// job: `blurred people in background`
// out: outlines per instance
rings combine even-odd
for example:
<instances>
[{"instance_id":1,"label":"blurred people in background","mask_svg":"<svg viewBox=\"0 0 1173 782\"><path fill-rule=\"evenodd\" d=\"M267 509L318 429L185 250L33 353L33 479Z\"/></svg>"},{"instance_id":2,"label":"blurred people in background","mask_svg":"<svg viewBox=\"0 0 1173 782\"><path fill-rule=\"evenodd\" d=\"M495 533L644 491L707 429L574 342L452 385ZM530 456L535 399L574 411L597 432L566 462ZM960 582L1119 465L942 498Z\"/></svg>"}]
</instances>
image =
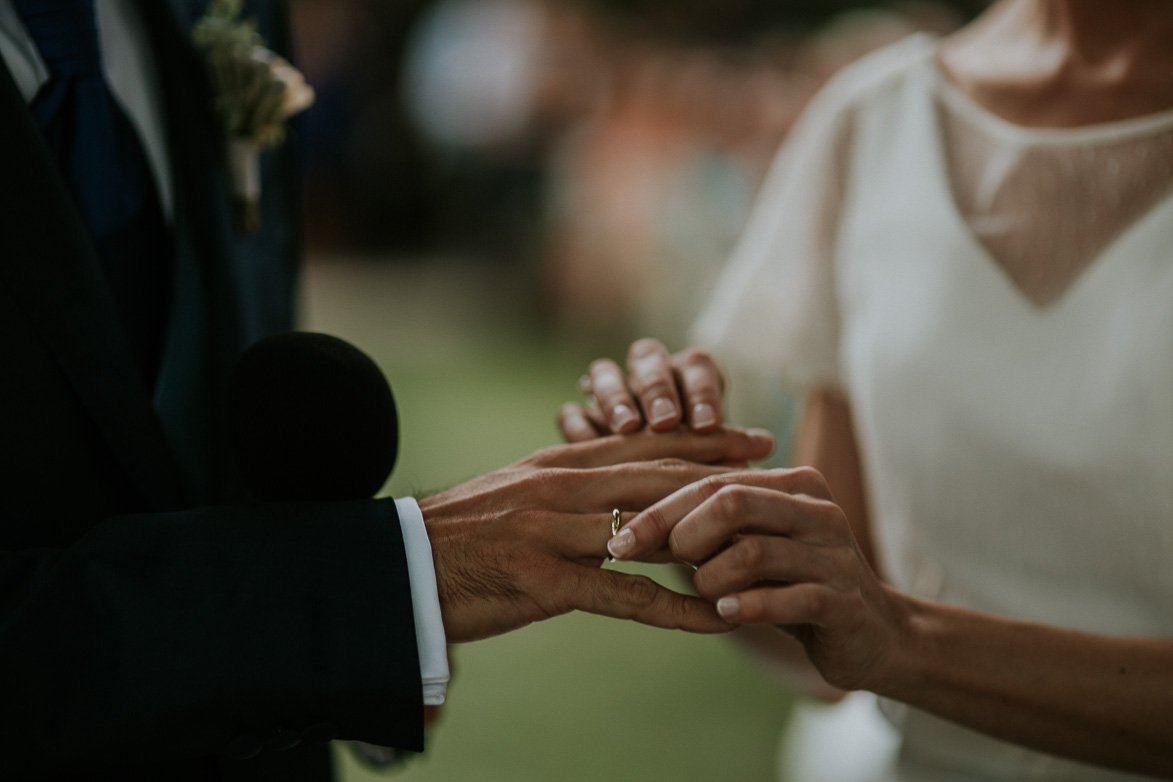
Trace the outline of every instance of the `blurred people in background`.
<instances>
[{"instance_id":1,"label":"blurred people in background","mask_svg":"<svg viewBox=\"0 0 1173 782\"><path fill-rule=\"evenodd\" d=\"M646 330L677 341L739 231L775 148L814 91L840 66L917 28L945 32L957 25L957 14L941 3L904 3L895 10L852 10L810 35L795 27L854 4L828 1L787 5L758 2L720 11L707 4L568 2L561 0L415 0L391 4L362 0L293 0L293 21L303 69L319 95L317 108L305 119L307 235L312 251L352 250L421 258L438 255L510 266L534 292L539 311L560 326L614 335Z\"/></svg>"},{"instance_id":2,"label":"blurred people in background","mask_svg":"<svg viewBox=\"0 0 1173 782\"><path fill-rule=\"evenodd\" d=\"M719 268L738 237L772 154L811 96L835 71L865 53L920 29L947 29L956 22L946 13L914 15L872 10L847 14L804 43L771 35L744 46L663 42L646 36L612 37L607 54L607 89L593 111L565 135L551 163L549 234L545 271L551 309L564 324L577 328L600 329L620 324L674 343L683 339L689 323L709 293Z\"/></svg>"},{"instance_id":3,"label":"blurred people in background","mask_svg":"<svg viewBox=\"0 0 1173 782\"><path fill-rule=\"evenodd\" d=\"M432 5L420 19L409 41L403 90L409 113L433 157L437 197L433 229L437 248L469 257L491 258L501 264L532 268L541 256L543 196L548 148L566 127L596 102L599 66L590 17L567 4L529 0L443 0Z\"/></svg>"},{"instance_id":4,"label":"blurred people in background","mask_svg":"<svg viewBox=\"0 0 1173 782\"><path fill-rule=\"evenodd\" d=\"M305 171L304 212L305 237L311 247L326 251L372 251L427 252L432 243L431 227L435 205L431 166L425 145L408 116L399 87L409 35L431 0L398 0L388 3L365 0L294 0L290 4L298 63L317 92L316 106L303 117L300 128Z\"/></svg>"},{"instance_id":5,"label":"blurred people in background","mask_svg":"<svg viewBox=\"0 0 1173 782\"><path fill-rule=\"evenodd\" d=\"M444 0L430 7L417 26L407 53L405 96L413 120L433 143L444 149L489 149L512 144L522 136L533 112L540 72L545 21L541 4L527 0Z\"/></svg>"}]
</instances>

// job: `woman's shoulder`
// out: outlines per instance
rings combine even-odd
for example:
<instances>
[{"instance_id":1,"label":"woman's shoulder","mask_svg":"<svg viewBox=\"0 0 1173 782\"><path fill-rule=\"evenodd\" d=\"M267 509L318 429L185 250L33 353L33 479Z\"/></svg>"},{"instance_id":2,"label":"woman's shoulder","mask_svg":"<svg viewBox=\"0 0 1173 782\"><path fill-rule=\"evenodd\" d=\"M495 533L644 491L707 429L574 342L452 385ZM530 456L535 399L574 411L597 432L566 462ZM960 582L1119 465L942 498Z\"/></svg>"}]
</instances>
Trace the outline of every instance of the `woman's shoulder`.
<instances>
[{"instance_id":1,"label":"woman's shoulder","mask_svg":"<svg viewBox=\"0 0 1173 782\"><path fill-rule=\"evenodd\" d=\"M826 83L812 102L811 108L825 115L842 117L876 101L884 101L894 91L905 85L910 78L918 78L932 71L939 38L926 33L916 33L897 42L873 51L841 69Z\"/></svg>"}]
</instances>

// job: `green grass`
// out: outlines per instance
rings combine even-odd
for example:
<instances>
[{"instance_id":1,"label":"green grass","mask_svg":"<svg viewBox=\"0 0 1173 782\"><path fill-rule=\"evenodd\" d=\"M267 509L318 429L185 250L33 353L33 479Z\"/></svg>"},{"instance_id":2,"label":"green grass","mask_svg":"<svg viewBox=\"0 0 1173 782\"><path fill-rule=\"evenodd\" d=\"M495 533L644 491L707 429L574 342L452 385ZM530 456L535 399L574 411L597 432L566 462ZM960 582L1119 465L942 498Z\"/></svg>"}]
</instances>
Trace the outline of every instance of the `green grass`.
<instances>
[{"instance_id":1,"label":"green grass","mask_svg":"<svg viewBox=\"0 0 1173 782\"><path fill-rule=\"evenodd\" d=\"M670 782L773 779L778 735L789 711L790 697L750 666L728 639L658 630L577 613L454 650L456 672L441 719L428 738L429 751L397 775L411 781L645 780ZM558 439L553 420L560 404L577 396L576 381L590 359L600 354L600 342L539 333L522 317L501 315L525 310L521 294L493 271L332 263L310 266L305 326L348 338L372 354L391 379L401 417L400 459L387 491L394 495L438 489L502 466ZM339 752L342 779L352 782L380 778ZM668 584L675 578L669 570L644 570Z\"/></svg>"}]
</instances>

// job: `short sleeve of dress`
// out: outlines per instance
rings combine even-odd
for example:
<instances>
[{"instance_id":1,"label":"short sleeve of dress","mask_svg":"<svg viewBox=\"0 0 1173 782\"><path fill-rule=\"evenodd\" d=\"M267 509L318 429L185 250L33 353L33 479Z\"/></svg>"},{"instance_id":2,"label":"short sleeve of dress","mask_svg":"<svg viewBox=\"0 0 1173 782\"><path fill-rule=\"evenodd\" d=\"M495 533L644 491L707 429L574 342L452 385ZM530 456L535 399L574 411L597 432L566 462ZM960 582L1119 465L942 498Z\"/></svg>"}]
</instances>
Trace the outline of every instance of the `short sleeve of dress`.
<instances>
[{"instance_id":1,"label":"short sleeve of dress","mask_svg":"<svg viewBox=\"0 0 1173 782\"><path fill-rule=\"evenodd\" d=\"M731 369L778 376L792 388L841 388L839 361L839 320L833 269L834 245L850 139L852 80L851 68L831 81L811 102L774 160L745 229L704 312L693 327L693 342L711 350Z\"/></svg>"}]
</instances>

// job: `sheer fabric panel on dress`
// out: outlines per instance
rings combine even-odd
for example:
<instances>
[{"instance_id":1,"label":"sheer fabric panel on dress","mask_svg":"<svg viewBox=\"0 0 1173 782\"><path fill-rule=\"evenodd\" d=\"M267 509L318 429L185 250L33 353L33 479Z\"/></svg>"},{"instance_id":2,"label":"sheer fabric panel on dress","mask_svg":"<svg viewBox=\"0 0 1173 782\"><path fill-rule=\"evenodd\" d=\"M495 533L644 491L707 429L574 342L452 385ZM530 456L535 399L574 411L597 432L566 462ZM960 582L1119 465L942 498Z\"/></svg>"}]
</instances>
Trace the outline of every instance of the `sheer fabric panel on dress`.
<instances>
[{"instance_id":1,"label":"sheer fabric panel on dress","mask_svg":"<svg viewBox=\"0 0 1173 782\"><path fill-rule=\"evenodd\" d=\"M980 106L941 76L938 102L948 171L956 207L977 240L1028 299L1042 308L1057 301L1103 253L1173 189L1173 112L1106 125L1067 129L1024 128L1003 120Z\"/></svg>"}]
</instances>

